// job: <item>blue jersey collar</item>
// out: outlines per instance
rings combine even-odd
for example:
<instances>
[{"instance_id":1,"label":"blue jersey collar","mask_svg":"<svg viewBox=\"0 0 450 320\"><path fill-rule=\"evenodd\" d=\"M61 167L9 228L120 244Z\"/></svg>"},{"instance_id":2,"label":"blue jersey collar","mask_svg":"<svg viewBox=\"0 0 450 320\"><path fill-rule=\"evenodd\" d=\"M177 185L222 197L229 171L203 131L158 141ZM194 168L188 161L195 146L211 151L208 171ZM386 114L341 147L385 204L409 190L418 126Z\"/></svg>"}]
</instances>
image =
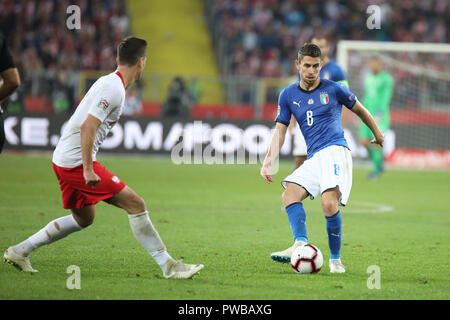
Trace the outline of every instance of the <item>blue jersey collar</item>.
<instances>
[{"instance_id":1,"label":"blue jersey collar","mask_svg":"<svg viewBox=\"0 0 450 320\"><path fill-rule=\"evenodd\" d=\"M298 83L297 88L304 93L310 94L311 93L312 93L321 87L322 83L322 81L320 81L318 86L314 89L309 91L305 90L300 87L300 81L298 81Z\"/></svg>"}]
</instances>

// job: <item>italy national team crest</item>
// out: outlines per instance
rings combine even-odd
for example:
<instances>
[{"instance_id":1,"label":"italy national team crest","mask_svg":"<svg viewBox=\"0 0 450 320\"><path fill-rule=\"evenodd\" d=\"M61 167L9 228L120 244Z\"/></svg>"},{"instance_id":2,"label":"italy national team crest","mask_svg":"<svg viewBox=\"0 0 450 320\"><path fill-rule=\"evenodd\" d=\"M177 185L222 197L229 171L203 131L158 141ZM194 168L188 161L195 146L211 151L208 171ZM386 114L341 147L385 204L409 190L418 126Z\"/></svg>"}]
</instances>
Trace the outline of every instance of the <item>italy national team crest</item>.
<instances>
[{"instance_id":1,"label":"italy national team crest","mask_svg":"<svg viewBox=\"0 0 450 320\"><path fill-rule=\"evenodd\" d=\"M321 92L320 95L320 100L322 104L328 104L329 100L328 93L326 92Z\"/></svg>"}]
</instances>

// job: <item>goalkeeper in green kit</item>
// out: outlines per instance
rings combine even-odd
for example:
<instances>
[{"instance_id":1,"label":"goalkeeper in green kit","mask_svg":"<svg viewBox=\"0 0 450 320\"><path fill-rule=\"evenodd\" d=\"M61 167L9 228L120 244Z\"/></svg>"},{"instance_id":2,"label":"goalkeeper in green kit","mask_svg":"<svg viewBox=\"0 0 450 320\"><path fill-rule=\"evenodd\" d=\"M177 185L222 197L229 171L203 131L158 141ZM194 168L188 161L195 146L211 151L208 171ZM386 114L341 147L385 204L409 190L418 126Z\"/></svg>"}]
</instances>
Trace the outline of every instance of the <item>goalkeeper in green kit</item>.
<instances>
[{"instance_id":1,"label":"goalkeeper in green kit","mask_svg":"<svg viewBox=\"0 0 450 320\"><path fill-rule=\"evenodd\" d=\"M380 129L385 133L389 130L390 122L389 107L393 91L394 81L391 75L385 71L382 70L382 63L379 57L374 56L369 59L368 63L372 73L365 78L364 87L365 94L364 95L363 104L369 111L371 113ZM370 129L364 124L362 124L359 131L360 141L363 146L367 149L369 157L373 163L373 168L368 177L370 179L376 179L384 170L384 161L383 148L370 142L374 137Z\"/></svg>"}]
</instances>

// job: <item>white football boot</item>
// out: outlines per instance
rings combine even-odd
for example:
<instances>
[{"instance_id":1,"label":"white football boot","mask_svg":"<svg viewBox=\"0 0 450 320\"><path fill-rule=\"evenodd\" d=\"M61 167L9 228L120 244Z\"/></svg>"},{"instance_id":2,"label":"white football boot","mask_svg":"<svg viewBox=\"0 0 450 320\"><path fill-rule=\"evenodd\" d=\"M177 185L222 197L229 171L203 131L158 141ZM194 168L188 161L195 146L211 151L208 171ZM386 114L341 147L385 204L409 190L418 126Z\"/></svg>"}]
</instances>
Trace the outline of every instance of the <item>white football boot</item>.
<instances>
[{"instance_id":1,"label":"white football boot","mask_svg":"<svg viewBox=\"0 0 450 320\"><path fill-rule=\"evenodd\" d=\"M296 241L292 246L283 251L278 252L274 252L270 255L272 259L273 260L277 262L284 263L290 263L292 254L296 247L307 245L306 244L308 243L301 241Z\"/></svg>"},{"instance_id":2,"label":"white football boot","mask_svg":"<svg viewBox=\"0 0 450 320\"><path fill-rule=\"evenodd\" d=\"M11 246L5 252L3 258L4 256L4 262L5 262L11 265L24 272L36 273L38 270L33 269L29 260L29 258L16 253Z\"/></svg>"},{"instance_id":3,"label":"white football boot","mask_svg":"<svg viewBox=\"0 0 450 320\"><path fill-rule=\"evenodd\" d=\"M183 262L174 260L175 259L170 259L164 267L163 274L165 278L176 279L188 279L192 277L196 274L202 269L204 268L204 264L195 264L197 265L189 264L184 264Z\"/></svg>"},{"instance_id":4,"label":"white football boot","mask_svg":"<svg viewBox=\"0 0 450 320\"><path fill-rule=\"evenodd\" d=\"M330 273L345 273L345 268L340 259L330 259L329 262Z\"/></svg>"}]
</instances>

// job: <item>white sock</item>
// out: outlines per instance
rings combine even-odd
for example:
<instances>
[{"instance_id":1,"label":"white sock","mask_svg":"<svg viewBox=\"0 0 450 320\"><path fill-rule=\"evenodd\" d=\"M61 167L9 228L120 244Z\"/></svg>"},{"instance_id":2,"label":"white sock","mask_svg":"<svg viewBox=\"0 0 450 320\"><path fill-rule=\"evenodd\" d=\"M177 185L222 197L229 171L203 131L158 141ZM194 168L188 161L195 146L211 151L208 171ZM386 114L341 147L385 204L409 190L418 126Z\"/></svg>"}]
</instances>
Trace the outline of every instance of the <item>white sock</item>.
<instances>
[{"instance_id":1,"label":"white sock","mask_svg":"<svg viewBox=\"0 0 450 320\"><path fill-rule=\"evenodd\" d=\"M296 246L304 245L308 244L306 242L298 240L296 240L295 243Z\"/></svg>"},{"instance_id":2,"label":"white sock","mask_svg":"<svg viewBox=\"0 0 450 320\"><path fill-rule=\"evenodd\" d=\"M131 228L135 237L140 243L149 253L155 260L162 269L164 266L171 257L168 253L166 248L161 239L157 231L154 227L148 215L148 210L138 214L132 215L128 215Z\"/></svg>"},{"instance_id":3,"label":"white sock","mask_svg":"<svg viewBox=\"0 0 450 320\"><path fill-rule=\"evenodd\" d=\"M172 258L166 250L165 250L152 255L152 256L160 267L163 268L167 263Z\"/></svg>"},{"instance_id":4,"label":"white sock","mask_svg":"<svg viewBox=\"0 0 450 320\"><path fill-rule=\"evenodd\" d=\"M27 256L34 250L44 245L49 244L63 238L72 233L78 231L82 230L82 226L81 228L71 214L56 219L50 222L43 228L34 234L24 241L13 247L15 252L22 255Z\"/></svg>"},{"instance_id":5,"label":"white sock","mask_svg":"<svg viewBox=\"0 0 450 320\"><path fill-rule=\"evenodd\" d=\"M27 256L35 249L31 243L28 239L27 239L13 247L14 251L19 254L25 256Z\"/></svg>"}]
</instances>

